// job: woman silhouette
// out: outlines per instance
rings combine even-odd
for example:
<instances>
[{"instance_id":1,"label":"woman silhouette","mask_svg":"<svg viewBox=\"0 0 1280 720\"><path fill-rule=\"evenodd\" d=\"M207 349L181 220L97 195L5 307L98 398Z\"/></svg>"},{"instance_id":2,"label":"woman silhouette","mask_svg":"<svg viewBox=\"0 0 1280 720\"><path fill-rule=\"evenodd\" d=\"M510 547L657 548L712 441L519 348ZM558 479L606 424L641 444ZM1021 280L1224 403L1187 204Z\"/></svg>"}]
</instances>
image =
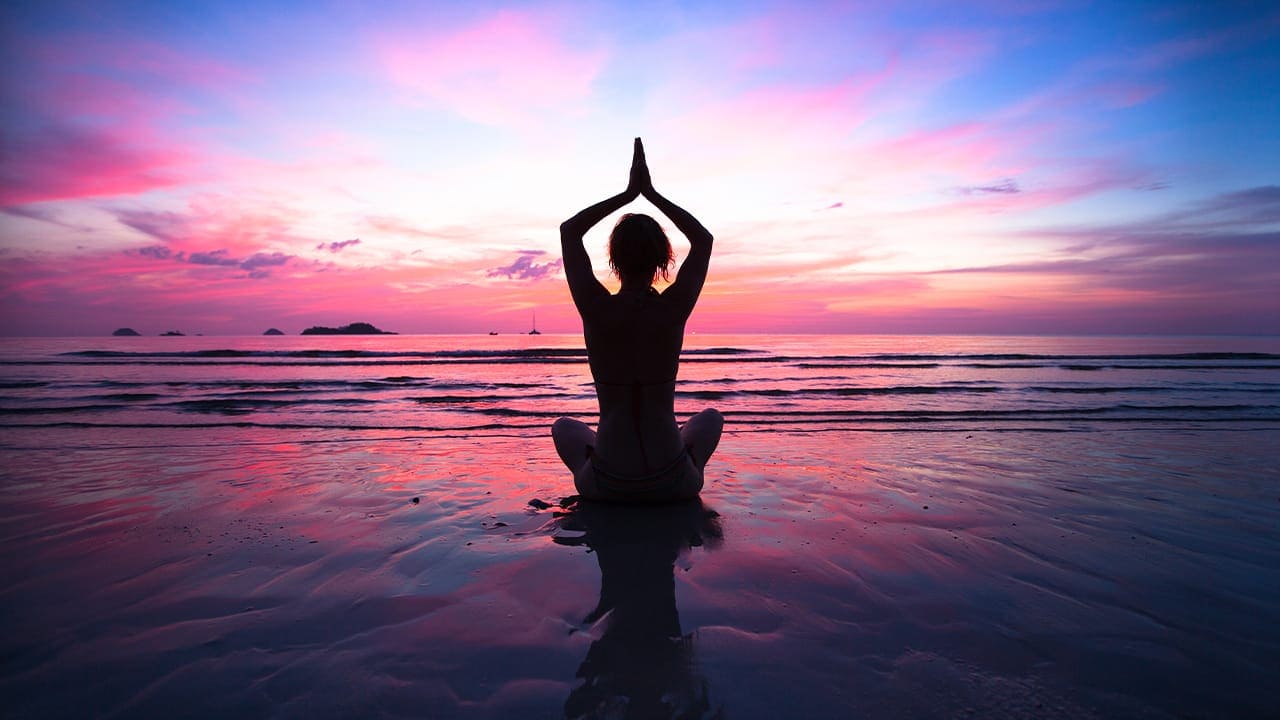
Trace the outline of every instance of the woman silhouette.
<instances>
[{"instance_id":1,"label":"woman silhouette","mask_svg":"<svg viewBox=\"0 0 1280 720\"><path fill-rule=\"evenodd\" d=\"M576 489L584 498L620 502L662 502L696 497L703 486L703 469L719 442L724 418L714 408L701 411L680 427L674 417L674 393L685 324L695 305L707 275L713 236L690 214L656 192L651 181L641 140L637 137L627 190L585 209L563 223L560 228L565 272L574 303L582 318L589 363L596 389L600 416L597 432L578 420L560 417L551 430L559 457L574 474ZM595 278L582 240L585 233L604 218L642 196L660 210L688 238L691 248L674 281L662 294L651 286L659 272L665 280L673 263L671 245L659 224L646 214L626 214L618 222L609 239L609 263L622 287L613 295Z\"/></svg>"}]
</instances>

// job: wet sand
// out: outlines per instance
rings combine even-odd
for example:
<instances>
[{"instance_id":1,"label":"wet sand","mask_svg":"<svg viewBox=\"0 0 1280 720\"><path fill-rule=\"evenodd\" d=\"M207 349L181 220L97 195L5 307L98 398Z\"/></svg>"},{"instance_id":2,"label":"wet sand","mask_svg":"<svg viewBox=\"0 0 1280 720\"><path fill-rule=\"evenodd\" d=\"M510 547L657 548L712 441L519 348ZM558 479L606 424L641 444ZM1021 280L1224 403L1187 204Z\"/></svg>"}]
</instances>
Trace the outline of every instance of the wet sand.
<instances>
[{"instance_id":1,"label":"wet sand","mask_svg":"<svg viewBox=\"0 0 1280 720\"><path fill-rule=\"evenodd\" d=\"M6 432L0 517L4 675L0 687L10 717L539 717L654 716L942 718L965 717L1109 718L1268 717L1280 712L1273 680L1280 666L1280 431L1123 429L1081 432L836 432L728 434L711 466L702 504L628 511L560 502L572 488L546 437L345 437L313 431L165 430L144 435L17 429Z\"/></svg>"}]
</instances>

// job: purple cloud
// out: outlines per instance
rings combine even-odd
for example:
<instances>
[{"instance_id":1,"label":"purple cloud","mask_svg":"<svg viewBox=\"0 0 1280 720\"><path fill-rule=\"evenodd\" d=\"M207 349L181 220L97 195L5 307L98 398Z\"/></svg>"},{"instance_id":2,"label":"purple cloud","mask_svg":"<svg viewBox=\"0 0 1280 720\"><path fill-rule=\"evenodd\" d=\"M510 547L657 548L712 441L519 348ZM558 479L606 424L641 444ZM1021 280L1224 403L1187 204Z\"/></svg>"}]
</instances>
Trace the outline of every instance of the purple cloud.
<instances>
[{"instance_id":1,"label":"purple cloud","mask_svg":"<svg viewBox=\"0 0 1280 720\"><path fill-rule=\"evenodd\" d=\"M141 255L157 259L164 260L169 259L175 255L171 249L165 246L158 245L140 248L137 252ZM180 260L183 258L176 258Z\"/></svg>"},{"instance_id":2,"label":"purple cloud","mask_svg":"<svg viewBox=\"0 0 1280 720\"><path fill-rule=\"evenodd\" d=\"M228 256L225 248L213 251L205 252L194 252L187 258L187 262L195 264L221 266L238 266L240 261Z\"/></svg>"},{"instance_id":3,"label":"purple cloud","mask_svg":"<svg viewBox=\"0 0 1280 720\"><path fill-rule=\"evenodd\" d=\"M186 238L190 221L188 217L179 213L159 211L125 210L119 210L114 213L118 221L127 226L144 234L164 242L176 242Z\"/></svg>"},{"instance_id":4,"label":"purple cloud","mask_svg":"<svg viewBox=\"0 0 1280 720\"><path fill-rule=\"evenodd\" d=\"M180 251L175 252L167 246L156 245L139 248L135 252L140 255L158 260L171 260L175 262L218 267L234 267L247 271L247 277L254 279L261 279L269 276L270 272L267 268L285 265L297 256L279 252L266 253L258 252L244 259L231 257L226 249L187 253Z\"/></svg>"},{"instance_id":5,"label":"purple cloud","mask_svg":"<svg viewBox=\"0 0 1280 720\"><path fill-rule=\"evenodd\" d=\"M258 252L239 263L239 267L248 270L257 270L264 267L282 266L295 256L279 252L267 253Z\"/></svg>"},{"instance_id":6,"label":"purple cloud","mask_svg":"<svg viewBox=\"0 0 1280 720\"><path fill-rule=\"evenodd\" d=\"M543 250L522 250L510 265L492 269L487 273L488 277L506 277L510 279L531 280L541 279L550 276L560 269L563 261L559 258L552 262L542 263L535 262L536 258L546 254Z\"/></svg>"},{"instance_id":7,"label":"purple cloud","mask_svg":"<svg viewBox=\"0 0 1280 720\"><path fill-rule=\"evenodd\" d=\"M1280 222L1280 186L1268 185L1255 187L1220 195L1202 202L1190 210L1174 215L1170 219L1177 221L1192 219L1218 224L1241 225L1267 224Z\"/></svg>"},{"instance_id":8,"label":"purple cloud","mask_svg":"<svg viewBox=\"0 0 1280 720\"><path fill-rule=\"evenodd\" d=\"M950 269L933 273L1049 274L1075 276L1085 289L1139 291L1202 298L1230 297L1237 302L1251 298L1257 307L1276 307L1275 287L1280 287L1280 233L1272 228L1280 219L1280 186L1262 186L1216 196L1171 213L1138 222L1108 226L1047 229L1036 233L1078 240L1061 251L1070 257L1087 251L1096 256L1088 258L1072 257L1049 258L1028 262Z\"/></svg>"},{"instance_id":9,"label":"purple cloud","mask_svg":"<svg viewBox=\"0 0 1280 720\"><path fill-rule=\"evenodd\" d=\"M51 212L50 212L27 206L11 206L9 207L0 207L0 213L22 218L39 221L75 230L86 230L83 226L74 225L63 221Z\"/></svg>"},{"instance_id":10,"label":"purple cloud","mask_svg":"<svg viewBox=\"0 0 1280 720\"><path fill-rule=\"evenodd\" d=\"M317 244L315 249L320 250L327 250L330 252L336 253L348 247L362 243L359 238L354 238L348 240Z\"/></svg>"}]
</instances>

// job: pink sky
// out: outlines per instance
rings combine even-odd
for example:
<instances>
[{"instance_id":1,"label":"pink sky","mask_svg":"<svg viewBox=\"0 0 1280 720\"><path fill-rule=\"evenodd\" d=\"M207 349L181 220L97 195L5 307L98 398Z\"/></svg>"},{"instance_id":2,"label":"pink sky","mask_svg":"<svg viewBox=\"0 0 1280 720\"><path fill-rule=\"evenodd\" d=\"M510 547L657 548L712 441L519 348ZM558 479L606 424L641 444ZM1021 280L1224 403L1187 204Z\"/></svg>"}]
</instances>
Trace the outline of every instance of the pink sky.
<instances>
[{"instance_id":1,"label":"pink sky","mask_svg":"<svg viewBox=\"0 0 1280 720\"><path fill-rule=\"evenodd\" d=\"M921 1L879 10L855 4L668 4L656 12L609 4L298 6L266 9L124 5L105 11L71 3L4 11L3 143L0 147L0 333L10 335L104 335L123 325L154 333L246 334L366 321L403 333L525 331L534 310L544 332L580 331L558 263L558 223L582 207L623 189L633 136L644 136L656 185L702 220L717 237L710 279L688 329L703 332L1108 333L1280 333L1280 142L1277 137L1280 14L1249 3L1206 11L1193 4L976 3L965 8ZM602 280L608 219L587 240Z\"/></svg>"}]
</instances>

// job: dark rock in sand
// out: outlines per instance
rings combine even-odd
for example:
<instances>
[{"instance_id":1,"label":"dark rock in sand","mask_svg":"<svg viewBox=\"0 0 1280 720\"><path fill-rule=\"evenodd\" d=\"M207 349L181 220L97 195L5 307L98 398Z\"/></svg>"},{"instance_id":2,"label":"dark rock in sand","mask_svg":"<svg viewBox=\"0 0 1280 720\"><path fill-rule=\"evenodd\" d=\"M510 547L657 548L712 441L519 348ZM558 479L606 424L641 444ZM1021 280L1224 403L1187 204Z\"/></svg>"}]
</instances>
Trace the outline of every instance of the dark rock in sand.
<instances>
[{"instance_id":1,"label":"dark rock in sand","mask_svg":"<svg viewBox=\"0 0 1280 720\"><path fill-rule=\"evenodd\" d=\"M126 327L115 330L112 334L114 336L139 336L142 334L131 328Z\"/></svg>"},{"instance_id":2,"label":"dark rock in sand","mask_svg":"<svg viewBox=\"0 0 1280 720\"><path fill-rule=\"evenodd\" d=\"M536 509L540 510L544 510L550 508L551 504L544 501L538 498L534 498L528 501L528 505Z\"/></svg>"},{"instance_id":3,"label":"dark rock in sand","mask_svg":"<svg viewBox=\"0 0 1280 720\"><path fill-rule=\"evenodd\" d=\"M362 322L358 322L336 328L321 326L314 326L302 331L301 335L369 335L396 334L398 333L380 330L371 324Z\"/></svg>"}]
</instances>

